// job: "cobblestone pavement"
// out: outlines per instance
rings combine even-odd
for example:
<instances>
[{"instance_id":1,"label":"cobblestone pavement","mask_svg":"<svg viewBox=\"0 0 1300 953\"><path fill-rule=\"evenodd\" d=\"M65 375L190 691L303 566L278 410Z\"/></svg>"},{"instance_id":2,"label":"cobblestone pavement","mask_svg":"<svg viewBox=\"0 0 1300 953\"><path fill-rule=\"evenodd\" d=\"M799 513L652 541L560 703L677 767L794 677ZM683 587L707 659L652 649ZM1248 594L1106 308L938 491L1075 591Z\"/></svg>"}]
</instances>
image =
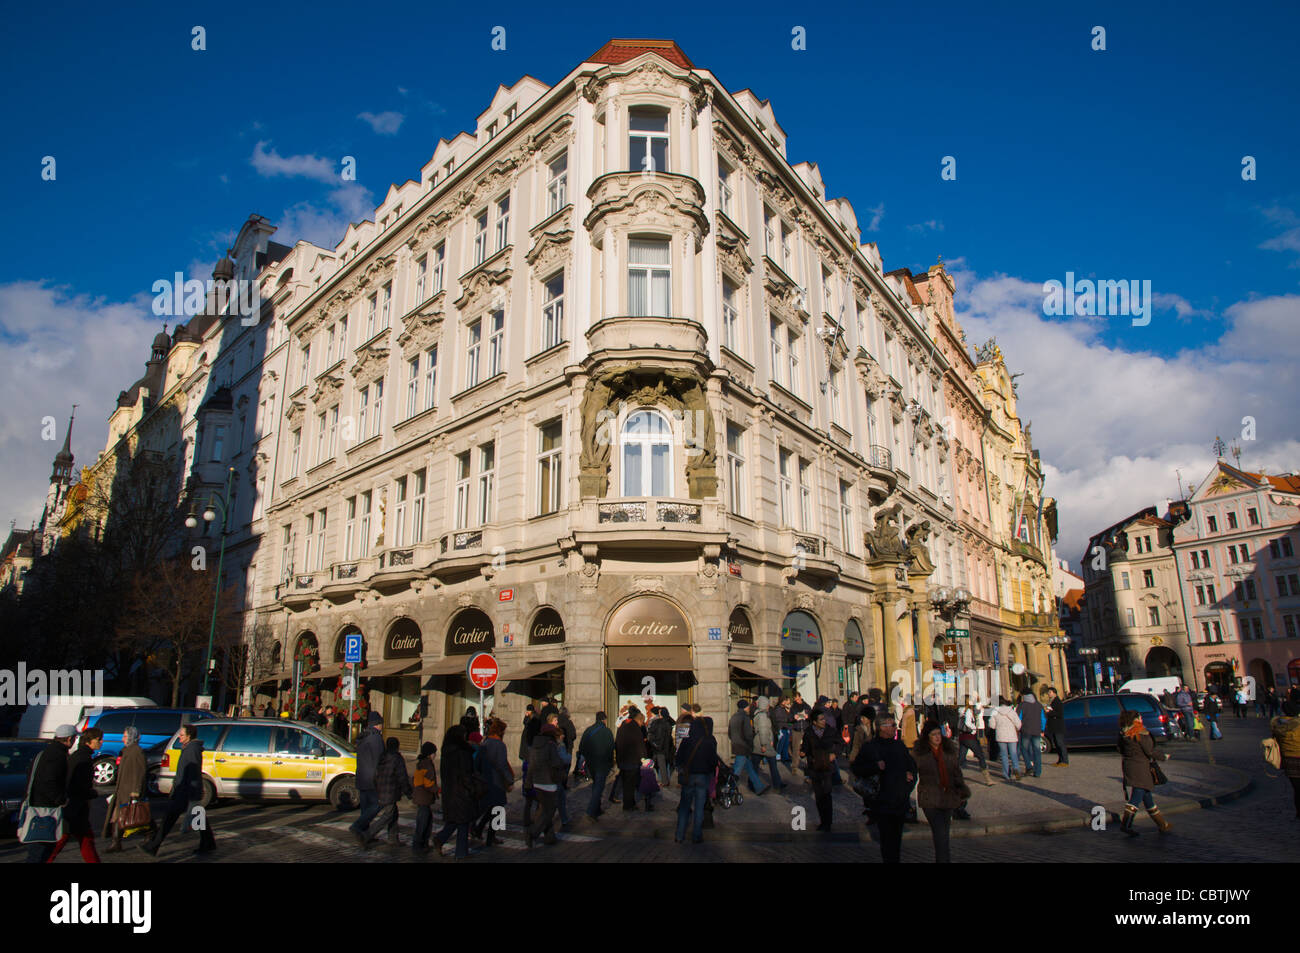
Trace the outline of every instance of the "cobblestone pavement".
<instances>
[{"instance_id":1,"label":"cobblestone pavement","mask_svg":"<svg viewBox=\"0 0 1300 953\"><path fill-rule=\"evenodd\" d=\"M1264 720L1224 718L1224 741L1174 743L1171 778L1183 777L1187 794L1204 778L1241 780L1244 771L1254 785L1225 804L1173 814L1174 833L1161 837L1145 817L1139 817L1140 838L1125 838L1111 819L1104 832L1084 827L1083 816L1097 793L1111 812L1119 807L1117 756L1110 752L1076 753L1069 769L1044 768L1044 778L1020 786L974 784L973 814L994 814L1045 801L1079 811L1079 826L1069 830L962 837L953 841L955 861L1251 862L1300 860L1300 821L1295 820L1290 785L1259 758L1259 742L1267 733ZM519 810L512 805L501 846L472 849L469 863L552 862L718 862L741 861L880 862L879 850L860 821L860 803L848 788L836 789L836 834L790 830L789 810L805 805L814 828L817 819L810 795L791 787L796 795L747 796L743 806L716 812L718 826L700 846L672 842L676 791L668 791L654 813L637 812L625 819L616 805L598 823L579 818L554 846L524 850ZM133 846L105 860L116 863L343 862L374 863L453 863L449 844L442 858L380 843L362 850L345 829L355 815L341 815L326 806L241 803L226 804L209 813L220 849L209 859L193 856L194 836L173 834L154 861ZM909 825L902 848L904 862L927 862L934 859L927 826ZM1065 776L1112 785L1083 796L1071 794ZM21 861L24 848L9 839L0 843L0 862ZM408 844L414 822L414 811L404 802L399 827ZM579 817L588 791L585 785L570 795L570 809ZM65 850L58 863L81 863L75 851Z\"/></svg>"}]
</instances>

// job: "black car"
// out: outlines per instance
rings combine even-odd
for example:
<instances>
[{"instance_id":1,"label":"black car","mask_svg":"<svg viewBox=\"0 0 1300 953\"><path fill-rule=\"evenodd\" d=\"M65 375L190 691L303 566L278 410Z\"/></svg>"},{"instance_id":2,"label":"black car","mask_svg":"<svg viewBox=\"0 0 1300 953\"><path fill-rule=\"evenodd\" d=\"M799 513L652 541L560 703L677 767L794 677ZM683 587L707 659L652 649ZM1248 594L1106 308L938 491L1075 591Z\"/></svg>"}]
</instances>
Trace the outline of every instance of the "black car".
<instances>
[{"instance_id":1,"label":"black car","mask_svg":"<svg viewBox=\"0 0 1300 953\"><path fill-rule=\"evenodd\" d=\"M19 810L26 794L27 775L31 765L39 753L48 745L49 741L21 740L0 740L0 828L7 836L16 832Z\"/></svg>"},{"instance_id":2,"label":"black car","mask_svg":"<svg viewBox=\"0 0 1300 953\"><path fill-rule=\"evenodd\" d=\"M1170 719L1154 696L1143 693L1109 693L1083 696L1065 702L1066 743L1070 748L1095 747L1114 747L1119 733L1119 719L1122 710L1134 710L1139 712L1154 741L1163 742L1171 740Z\"/></svg>"}]
</instances>

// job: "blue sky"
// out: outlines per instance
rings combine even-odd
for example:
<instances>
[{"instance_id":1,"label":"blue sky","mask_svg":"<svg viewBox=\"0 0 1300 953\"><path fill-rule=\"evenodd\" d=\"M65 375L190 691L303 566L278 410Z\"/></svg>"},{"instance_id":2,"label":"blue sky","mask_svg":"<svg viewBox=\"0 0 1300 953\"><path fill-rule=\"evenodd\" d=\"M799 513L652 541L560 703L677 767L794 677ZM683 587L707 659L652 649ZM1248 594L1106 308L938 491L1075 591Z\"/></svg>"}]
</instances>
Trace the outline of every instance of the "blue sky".
<instances>
[{"instance_id":1,"label":"blue sky","mask_svg":"<svg viewBox=\"0 0 1300 953\"><path fill-rule=\"evenodd\" d=\"M789 138L789 159L819 163L829 195L848 197L888 267L927 267L940 253L959 271L971 332L1052 335L1025 289L1071 271L1082 277L1149 279L1164 308L1145 329L1123 320L1095 321L1068 333L1082 354L1120 355L1168 368L1258 359L1267 375L1271 334L1287 333L1300 281L1300 140L1293 44L1300 18L1296 4L1114 3L757 5L742 18L701 11L701 4L663 3L614 11L604 4L567 5L548 18L540 5L312 4L252 8L211 4L52 5L12 8L0 54L7 146L0 154L0 193L10 226L0 233L0 349L15 393L40 393L62 422L69 396L89 404L74 448L82 464L101 446L113 396L137 376L154 322L141 302L155 279L210 266L251 211L320 240L348 219L366 217L391 183L417 177L439 139L470 128L498 86L528 73L552 84L612 36L669 37L733 91L748 87L769 100ZM51 450L29 439L40 425L22 417L0 427L0 448L28 465L0 469L6 520L42 494ZM1014 370L1026 370L1021 389L1040 449L1066 451L1083 407L1034 405L1036 349L1000 339ZM90 328L120 343L119 383L54 380L78 367L71 342ZM331 161L356 156L359 183L346 192L312 175L276 175L254 155ZM1277 304L1244 335L1241 309L1262 302ZM1086 359L1070 364L1080 395L1097 379ZM1204 443L1241 414L1207 412ZM1262 387L1251 397L1266 416L1279 396ZM206 27L207 51L190 50L191 27ZM956 157L957 180L940 181L940 160ZM1241 160L1256 156L1258 181L1242 181ZM41 159L57 159L57 181L40 180ZM491 50L491 29L506 27L506 52ZM1091 50L1093 26L1106 27L1106 51ZM791 50L791 29L807 30L807 51ZM1288 449L1274 466L1294 469L1300 457Z\"/></svg>"}]
</instances>

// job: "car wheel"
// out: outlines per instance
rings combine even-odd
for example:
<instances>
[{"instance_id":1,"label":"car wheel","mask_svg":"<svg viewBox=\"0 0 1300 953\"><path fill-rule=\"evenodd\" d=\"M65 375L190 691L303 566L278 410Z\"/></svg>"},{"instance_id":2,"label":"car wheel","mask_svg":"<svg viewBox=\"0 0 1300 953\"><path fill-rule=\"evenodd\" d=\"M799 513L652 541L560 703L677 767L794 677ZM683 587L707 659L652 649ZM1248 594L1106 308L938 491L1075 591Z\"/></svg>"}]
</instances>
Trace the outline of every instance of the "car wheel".
<instances>
[{"instance_id":1,"label":"car wheel","mask_svg":"<svg viewBox=\"0 0 1300 953\"><path fill-rule=\"evenodd\" d=\"M207 779L203 779L202 784L202 799L200 802L201 806L206 810L216 805L218 798L217 790L214 783Z\"/></svg>"},{"instance_id":2,"label":"car wheel","mask_svg":"<svg viewBox=\"0 0 1300 953\"><path fill-rule=\"evenodd\" d=\"M350 811L359 807L359 794L355 784L355 780L351 778L336 780L329 789L328 796L331 806L338 811Z\"/></svg>"},{"instance_id":3,"label":"car wheel","mask_svg":"<svg viewBox=\"0 0 1300 953\"><path fill-rule=\"evenodd\" d=\"M105 787L113 785L116 781L117 765L114 758L103 758L94 762L92 766L92 783L99 787Z\"/></svg>"}]
</instances>

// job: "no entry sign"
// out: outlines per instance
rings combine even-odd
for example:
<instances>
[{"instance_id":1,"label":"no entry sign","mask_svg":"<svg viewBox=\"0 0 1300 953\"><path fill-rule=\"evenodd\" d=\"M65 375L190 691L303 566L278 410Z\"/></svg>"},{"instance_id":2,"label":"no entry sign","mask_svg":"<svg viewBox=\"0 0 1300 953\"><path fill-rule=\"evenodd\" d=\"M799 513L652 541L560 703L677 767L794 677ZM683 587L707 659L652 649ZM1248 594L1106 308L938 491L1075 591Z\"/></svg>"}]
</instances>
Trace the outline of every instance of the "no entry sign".
<instances>
[{"instance_id":1,"label":"no entry sign","mask_svg":"<svg viewBox=\"0 0 1300 953\"><path fill-rule=\"evenodd\" d=\"M467 676L473 686L481 691L486 691L492 688L498 679L499 671L498 663L493 655L489 653L478 653L471 658L467 667Z\"/></svg>"}]
</instances>

